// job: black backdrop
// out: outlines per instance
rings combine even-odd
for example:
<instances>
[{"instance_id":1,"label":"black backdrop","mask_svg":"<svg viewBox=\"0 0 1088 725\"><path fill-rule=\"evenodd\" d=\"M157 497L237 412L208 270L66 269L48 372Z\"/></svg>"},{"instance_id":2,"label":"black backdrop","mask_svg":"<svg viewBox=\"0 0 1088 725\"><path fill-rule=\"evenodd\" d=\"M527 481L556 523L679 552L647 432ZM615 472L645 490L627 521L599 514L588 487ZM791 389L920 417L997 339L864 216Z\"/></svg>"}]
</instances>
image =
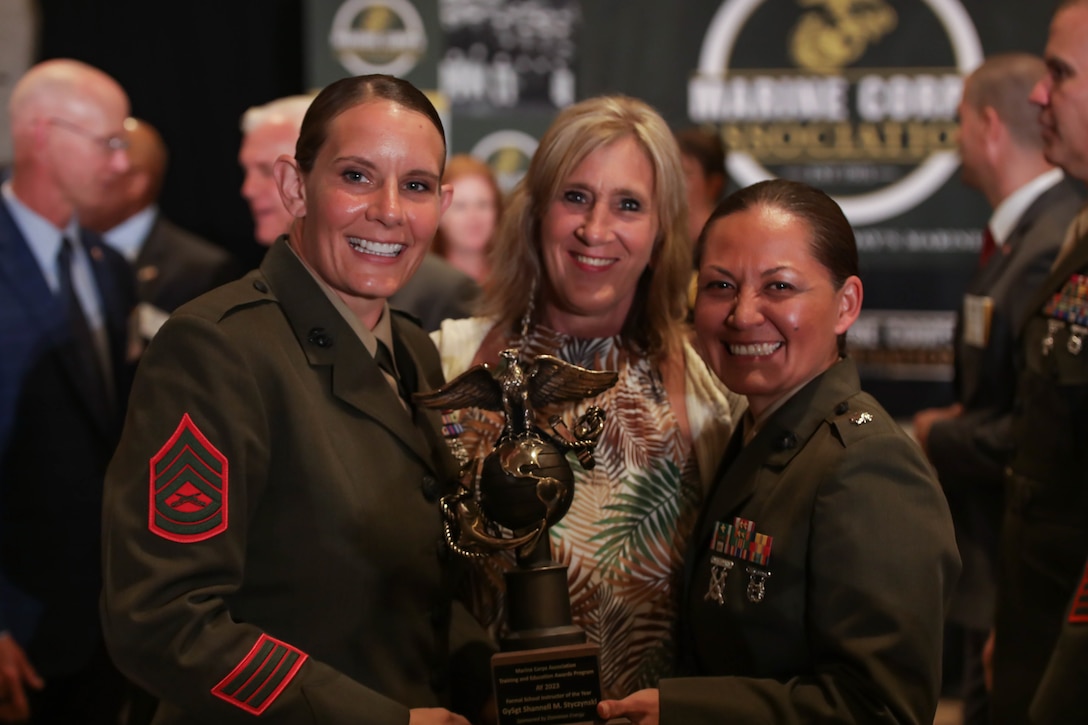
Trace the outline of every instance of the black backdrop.
<instances>
[{"instance_id":1,"label":"black backdrop","mask_svg":"<svg viewBox=\"0 0 1088 725\"><path fill-rule=\"evenodd\" d=\"M40 0L39 59L69 57L86 61L115 77L130 95L134 115L146 119L160 130L171 151L171 161L161 202L165 214L182 225L227 248L251 265L257 262L262 251L253 240L249 212L240 194L242 175L236 159L240 143L239 119L246 107L303 90L302 0L189 0L182 2L151 0Z\"/></svg>"}]
</instances>

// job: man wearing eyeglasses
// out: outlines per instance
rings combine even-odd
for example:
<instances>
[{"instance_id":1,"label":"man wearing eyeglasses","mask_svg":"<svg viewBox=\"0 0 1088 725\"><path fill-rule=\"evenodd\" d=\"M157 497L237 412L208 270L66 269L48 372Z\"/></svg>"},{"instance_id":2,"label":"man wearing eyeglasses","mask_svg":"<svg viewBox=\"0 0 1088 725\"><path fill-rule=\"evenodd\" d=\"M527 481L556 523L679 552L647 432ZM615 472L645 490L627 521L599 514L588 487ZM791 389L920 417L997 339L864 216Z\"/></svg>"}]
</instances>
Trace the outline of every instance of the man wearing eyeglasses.
<instances>
[{"instance_id":1,"label":"man wearing eyeglasses","mask_svg":"<svg viewBox=\"0 0 1088 725\"><path fill-rule=\"evenodd\" d=\"M133 304L133 281L126 261L78 223L80 211L99 205L113 178L127 170L125 120L129 114L128 97L114 80L97 69L73 60L50 60L32 67L14 86L9 107L14 159L10 178L0 186L0 600L0 722L62 723L116 723L123 684L105 653L96 611L100 579L100 515L103 474L118 438L129 378L125 356L126 321Z\"/></svg>"}]
</instances>

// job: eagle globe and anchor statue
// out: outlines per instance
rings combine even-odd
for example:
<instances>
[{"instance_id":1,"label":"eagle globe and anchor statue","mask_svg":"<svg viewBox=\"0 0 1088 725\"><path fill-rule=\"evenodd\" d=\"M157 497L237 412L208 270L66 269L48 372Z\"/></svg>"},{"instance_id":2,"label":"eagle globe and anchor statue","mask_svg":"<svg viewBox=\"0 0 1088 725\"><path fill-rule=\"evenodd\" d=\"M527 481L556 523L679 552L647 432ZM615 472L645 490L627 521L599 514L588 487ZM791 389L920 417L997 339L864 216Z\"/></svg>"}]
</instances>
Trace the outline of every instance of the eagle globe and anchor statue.
<instances>
[{"instance_id":1,"label":"eagle globe and anchor statue","mask_svg":"<svg viewBox=\"0 0 1088 725\"><path fill-rule=\"evenodd\" d=\"M598 395L615 384L619 375L613 371L593 371L544 354L525 364L516 348L503 349L497 370L485 364L476 365L435 391L414 395L416 401L426 407L449 410L471 407L504 412L505 424L498 441L481 462L461 453L464 487L441 501L448 546L455 552L470 559L512 549L517 554L517 566L505 572L508 632L501 640L502 651L491 659L500 725L544 722L561 725L596 721L595 706L601 695L597 645L587 644L584 631L572 624L566 566L552 560L547 529L561 520L570 507L574 492L574 476L566 455L572 451L586 470L594 467L593 451L604 427L605 411L593 405L569 428L557 415L550 418L551 435L536 424L536 410L552 403L576 401Z\"/></svg>"}]
</instances>

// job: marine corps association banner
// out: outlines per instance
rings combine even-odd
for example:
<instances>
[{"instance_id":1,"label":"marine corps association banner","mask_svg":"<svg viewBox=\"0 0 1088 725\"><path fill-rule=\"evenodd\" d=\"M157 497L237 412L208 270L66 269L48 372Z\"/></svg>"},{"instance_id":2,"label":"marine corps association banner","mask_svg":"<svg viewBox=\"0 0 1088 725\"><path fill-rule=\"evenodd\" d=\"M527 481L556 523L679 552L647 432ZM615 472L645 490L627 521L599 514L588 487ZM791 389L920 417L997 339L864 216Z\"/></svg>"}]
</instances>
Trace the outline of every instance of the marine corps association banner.
<instances>
[{"instance_id":1,"label":"marine corps association banner","mask_svg":"<svg viewBox=\"0 0 1088 725\"><path fill-rule=\"evenodd\" d=\"M448 119L452 152L470 152L489 160L507 189L520 177L540 135L558 108L593 94L622 92L653 103L674 127L700 123L719 132L729 148L728 172L734 188L776 175L823 187L838 199L857 230L866 293L865 312L850 334L851 352L859 360L866 385L893 413L904 415L950 396L952 326L963 288L971 274L989 210L980 194L961 185L955 148L956 109L964 77L988 54L1012 50L1042 51L1056 0L695 0L684 2L643 0L321 0L309 4L310 78L315 86L354 72L384 72L401 75L434 93Z\"/></svg>"},{"instance_id":2,"label":"marine corps association banner","mask_svg":"<svg viewBox=\"0 0 1088 725\"><path fill-rule=\"evenodd\" d=\"M576 100L575 67L580 0L322 0L308 4L308 46L311 50L307 75L313 86L321 86L346 74L387 73L404 77L430 93L445 118L450 151L472 153L491 162L504 189L510 190L524 171L540 136L557 110Z\"/></svg>"}]
</instances>

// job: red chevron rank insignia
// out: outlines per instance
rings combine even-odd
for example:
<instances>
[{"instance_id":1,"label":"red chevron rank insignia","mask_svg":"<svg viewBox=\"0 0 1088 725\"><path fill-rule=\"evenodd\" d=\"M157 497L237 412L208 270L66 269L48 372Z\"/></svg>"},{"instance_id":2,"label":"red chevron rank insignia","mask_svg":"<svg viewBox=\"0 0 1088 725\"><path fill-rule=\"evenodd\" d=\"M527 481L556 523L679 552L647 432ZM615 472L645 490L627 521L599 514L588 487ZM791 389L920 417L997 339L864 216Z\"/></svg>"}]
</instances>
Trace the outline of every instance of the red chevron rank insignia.
<instances>
[{"instance_id":1,"label":"red chevron rank insignia","mask_svg":"<svg viewBox=\"0 0 1088 725\"><path fill-rule=\"evenodd\" d=\"M212 694L254 715L259 715L270 706L288 685L308 657L304 652L263 633L238 666L212 689Z\"/></svg>"},{"instance_id":2,"label":"red chevron rank insignia","mask_svg":"<svg viewBox=\"0 0 1088 725\"><path fill-rule=\"evenodd\" d=\"M1072 604L1069 613L1068 622L1072 624L1081 624L1088 623L1088 566L1086 566L1080 583L1074 596Z\"/></svg>"},{"instance_id":3,"label":"red chevron rank insignia","mask_svg":"<svg viewBox=\"0 0 1088 725\"><path fill-rule=\"evenodd\" d=\"M207 539L228 529L228 461L198 429L188 414L184 414L180 424L167 442L150 461L150 490L149 527L152 532L164 538L181 543L192 543Z\"/></svg>"}]
</instances>

